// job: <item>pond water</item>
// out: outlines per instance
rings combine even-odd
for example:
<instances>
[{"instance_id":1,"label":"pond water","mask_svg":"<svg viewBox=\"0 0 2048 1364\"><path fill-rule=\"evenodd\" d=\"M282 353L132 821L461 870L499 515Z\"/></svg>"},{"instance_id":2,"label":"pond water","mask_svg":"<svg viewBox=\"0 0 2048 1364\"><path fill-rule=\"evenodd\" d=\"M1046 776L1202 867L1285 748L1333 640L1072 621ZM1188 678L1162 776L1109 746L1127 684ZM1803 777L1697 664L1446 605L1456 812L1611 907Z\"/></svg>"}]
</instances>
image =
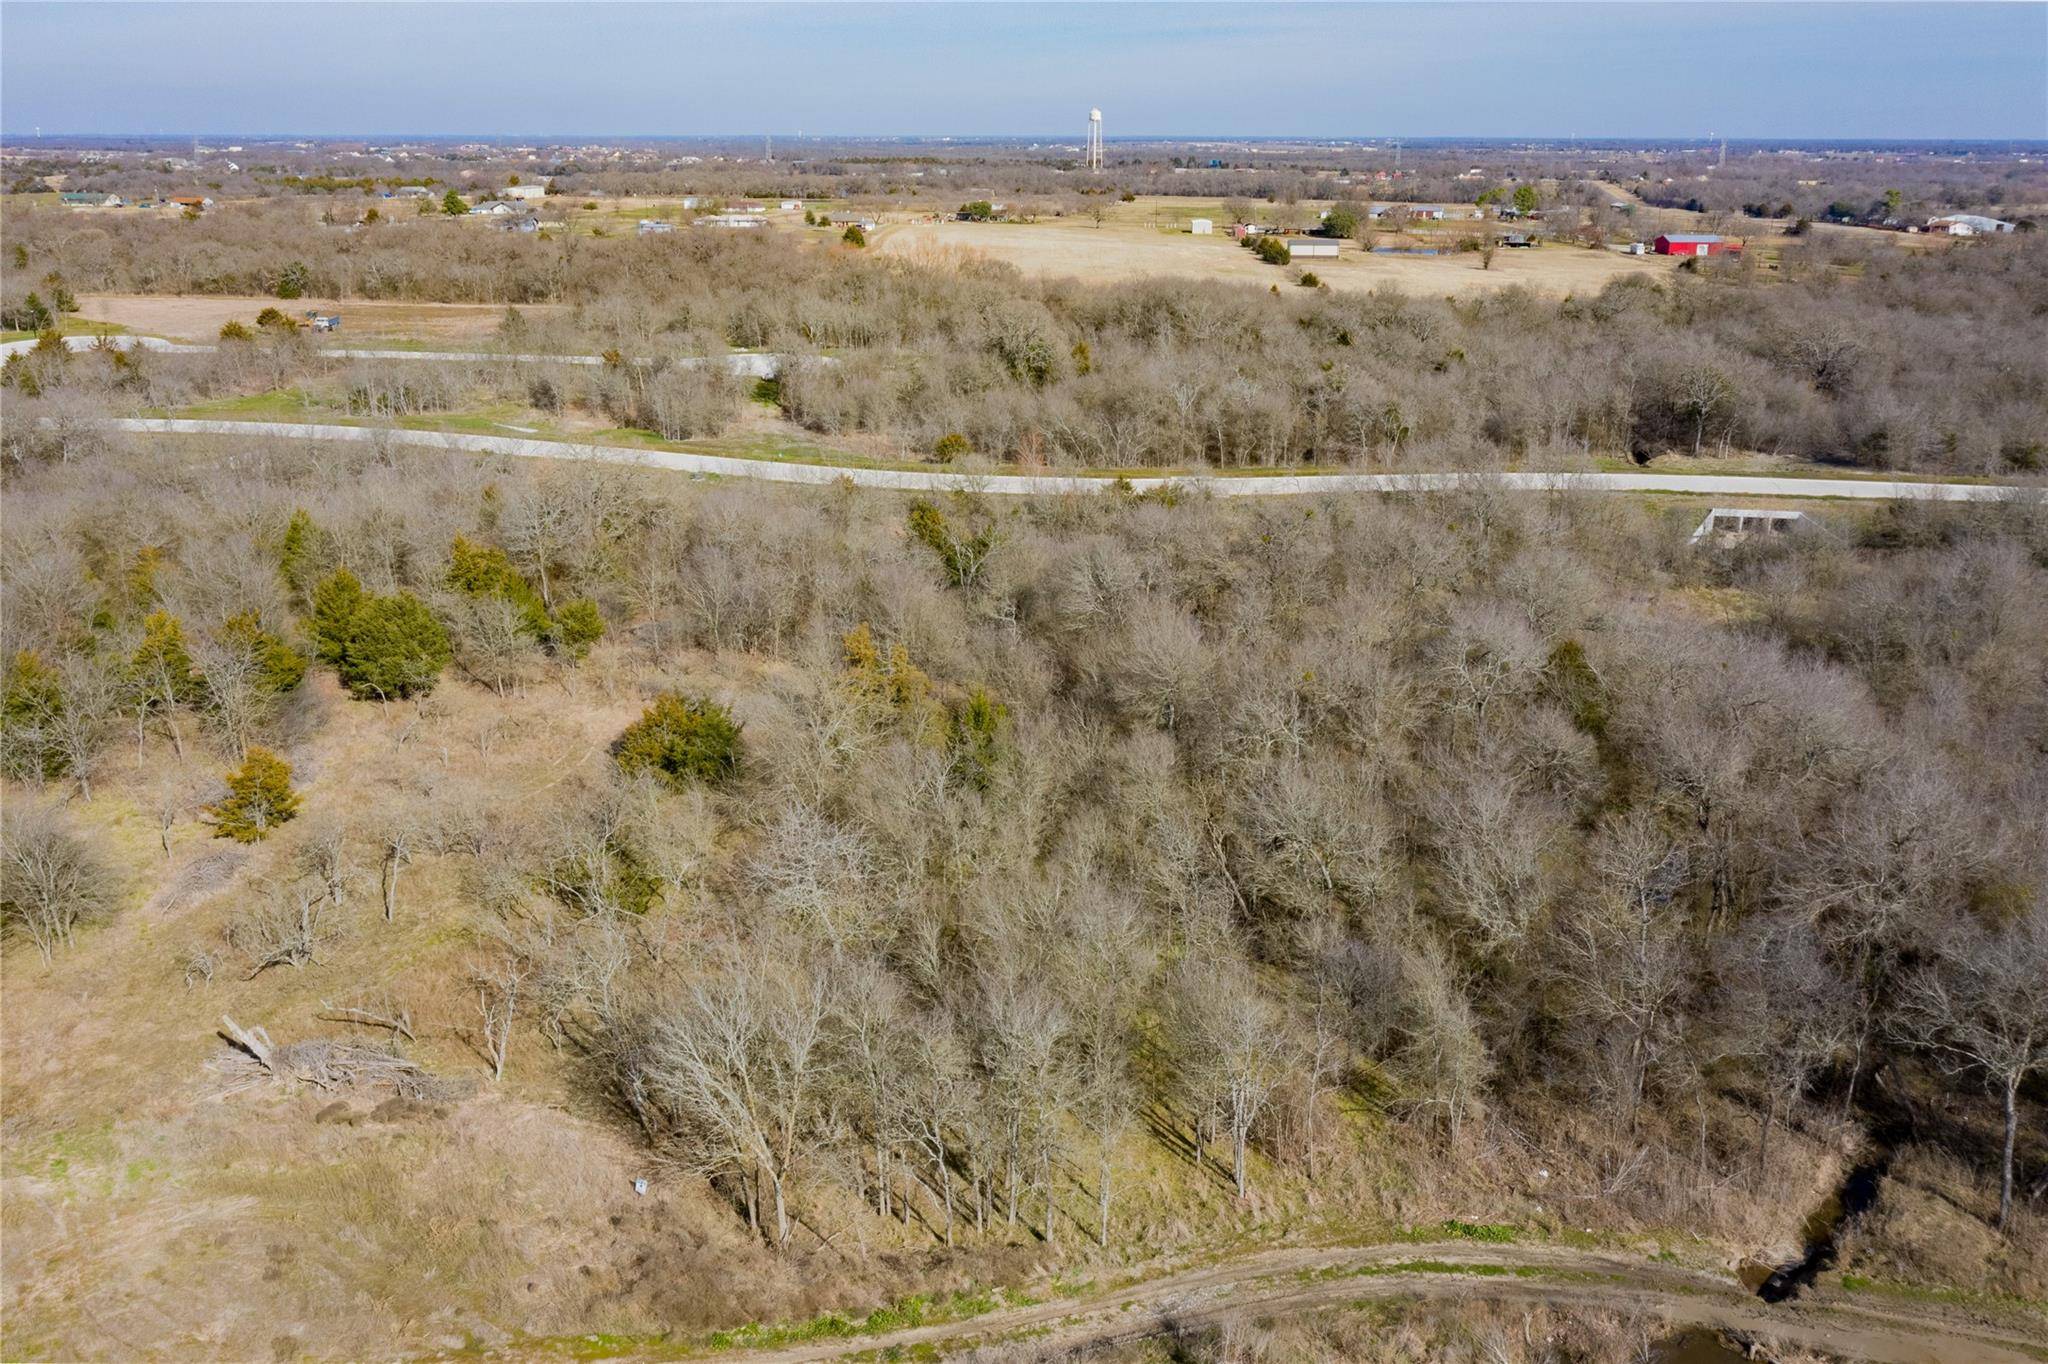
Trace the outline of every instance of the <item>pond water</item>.
<instances>
[{"instance_id":1,"label":"pond water","mask_svg":"<svg viewBox=\"0 0 2048 1364\"><path fill-rule=\"evenodd\" d=\"M1703 1327L1685 1329L1656 1343L1650 1357L1657 1364L1744 1364L1750 1358L1746 1351L1719 1332Z\"/></svg>"}]
</instances>

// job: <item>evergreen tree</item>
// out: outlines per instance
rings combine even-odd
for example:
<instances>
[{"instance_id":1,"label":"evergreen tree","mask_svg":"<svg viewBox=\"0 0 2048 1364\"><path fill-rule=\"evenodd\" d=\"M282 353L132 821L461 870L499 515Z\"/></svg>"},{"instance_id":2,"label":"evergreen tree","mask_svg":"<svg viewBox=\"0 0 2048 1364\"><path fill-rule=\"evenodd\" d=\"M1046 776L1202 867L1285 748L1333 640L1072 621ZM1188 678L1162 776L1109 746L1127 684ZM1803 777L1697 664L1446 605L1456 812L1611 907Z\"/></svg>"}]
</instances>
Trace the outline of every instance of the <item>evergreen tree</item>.
<instances>
[{"instance_id":1,"label":"evergreen tree","mask_svg":"<svg viewBox=\"0 0 2048 1364\"><path fill-rule=\"evenodd\" d=\"M308 666L307 660L282 638L263 629L258 612L252 610L237 614L224 622L217 635L222 642L245 652L256 666L258 676L267 692L275 696L290 691L300 685Z\"/></svg>"},{"instance_id":2,"label":"evergreen tree","mask_svg":"<svg viewBox=\"0 0 2048 1364\"><path fill-rule=\"evenodd\" d=\"M442 202L442 212L450 216L459 216L467 213L469 206L453 188L446 193Z\"/></svg>"},{"instance_id":3,"label":"evergreen tree","mask_svg":"<svg viewBox=\"0 0 2048 1364\"><path fill-rule=\"evenodd\" d=\"M300 508L295 510L287 524L279 545L279 569L281 578L294 597L303 601L308 589L315 538L317 533L309 513Z\"/></svg>"},{"instance_id":4,"label":"evergreen tree","mask_svg":"<svg viewBox=\"0 0 2048 1364\"><path fill-rule=\"evenodd\" d=\"M355 575L346 568L338 568L316 586L313 593L310 629L315 643L317 656L322 662L339 665L356 627L355 623L367 596Z\"/></svg>"},{"instance_id":5,"label":"evergreen tree","mask_svg":"<svg viewBox=\"0 0 2048 1364\"><path fill-rule=\"evenodd\" d=\"M355 613L337 666L340 679L357 698L393 699L429 693L452 657L452 647L444 628L423 603L407 591L392 597L369 596Z\"/></svg>"},{"instance_id":6,"label":"evergreen tree","mask_svg":"<svg viewBox=\"0 0 2048 1364\"><path fill-rule=\"evenodd\" d=\"M695 781L714 783L733 775L740 761L740 728L726 708L706 698L687 699L674 692L658 697L639 720L625 730L611 747L618 765L627 773L651 772L679 791Z\"/></svg>"},{"instance_id":7,"label":"evergreen tree","mask_svg":"<svg viewBox=\"0 0 2048 1364\"><path fill-rule=\"evenodd\" d=\"M274 828L294 818L302 801L291 787L291 767L268 749L252 747L241 767L227 776L228 797L208 810L218 835L246 843L261 841Z\"/></svg>"},{"instance_id":8,"label":"evergreen tree","mask_svg":"<svg viewBox=\"0 0 2048 1364\"><path fill-rule=\"evenodd\" d=\"M537 640L548 638L551 632L549 616L540 596L517 571L503 551L494 547L477 544L458 534L453 543L447 581L449 587L471 596L494 596L511 603L519 610L525 632Z\"/></svg>"},{"instance_id":9,"label":"evergreen tree","mask_svg":"<svg viewBox=\"0 0 2048 1364\"><path fill-rule=\"evenodd\" d=\"M167 611L160 609L151 613L144 621L144 635L130 662L131 675L146 704L152 706L187 703L197 699L203 684L191 657L184 636L182 623Z\"/></svg>"},{"instance_id":10,"label":"evergreen tree","mask_svg":"<svg viewBox=\"0 0 2048 1364\"><path fill-rule=\"evenodd\" d=\"M955 772L978 790L986 790L992 780L999 753L998 741L1008 710L984 689L978 687L970 691L964 702L951 713L949 727L949 737Z\"/></svg>"},{"instance_id":11,"label":"evergreen tree","mask_svg":"<svg viewBox=\"0 0 2048 1364\"><path fill-rule=\"evenodd\" d=\"M334 665L341 680L357 698L393 699L431 692L442 669L452 660L452 647L444 628L427 607L408 591L390 597L366 593L356 577L343 567L321 581L314 591L311 629L319 659Z\"/></svg>"},{"instance_id":12,"label":"evergreen tree","mask_svg":"<svg viewBox=\"0 0 2048 1364\"><path fill-rule=\"evenodd\" d=\"M6 671L4 699L0 699L0 732L4 737L5 770L14 775L46 780L63 775L69 764L54 732L65 711L60 676L33 651L19 651Z\"/></svg>"},{"instance_id":13,"label":"evergreen tree","mask_svg":"<svg viewBox=\"0 0 2048 1364\"><path fill-rule=\"evenodd\" d=\"M552 638L558 650L572 659L579 661L587 656L592 646L603 636L605 629L603 618L594 602L585 597L564 603L555 613L552 629Z\"/></svg>"}]
</instances>

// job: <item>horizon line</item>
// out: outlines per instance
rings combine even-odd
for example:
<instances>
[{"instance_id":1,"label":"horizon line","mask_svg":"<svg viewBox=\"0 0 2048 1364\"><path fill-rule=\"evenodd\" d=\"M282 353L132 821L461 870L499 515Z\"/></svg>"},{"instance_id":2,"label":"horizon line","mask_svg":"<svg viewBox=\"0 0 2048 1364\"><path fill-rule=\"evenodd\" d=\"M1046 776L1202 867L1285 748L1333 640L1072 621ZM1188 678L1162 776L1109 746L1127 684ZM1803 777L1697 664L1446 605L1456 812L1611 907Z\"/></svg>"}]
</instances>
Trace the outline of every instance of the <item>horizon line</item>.
<instances>
[{"instance_id":1,"label":"horizon line","mask_svg":"<svg viewBox=\"0 0 2048 1364\"><path fill-rule=\"evenodd\" d=\"M393 130L334 132L271 130L184 129L147 131L69 130L23 134L0 127L0 145L11 141L42 142L65 139L114 138L137 140L204 137L279 140L359 141L405 139L495 142L578 139L697 142L776 138L796 143L869 140L942 144L987 141L1064 141L1067 134L1017 132L945 133L875 132L795 133L768 131L705 133L592 131L496 132ZM1616 133L1315 133L1141 132L1103 138L1106 145L1201 141L1274 142L1522 142L1579 144L1629 142L1752 145L1826 143L2013 145L2048 147L2048 135L1977 135L1789 134L1751 135Z\"/></svg>"}]
</instances>

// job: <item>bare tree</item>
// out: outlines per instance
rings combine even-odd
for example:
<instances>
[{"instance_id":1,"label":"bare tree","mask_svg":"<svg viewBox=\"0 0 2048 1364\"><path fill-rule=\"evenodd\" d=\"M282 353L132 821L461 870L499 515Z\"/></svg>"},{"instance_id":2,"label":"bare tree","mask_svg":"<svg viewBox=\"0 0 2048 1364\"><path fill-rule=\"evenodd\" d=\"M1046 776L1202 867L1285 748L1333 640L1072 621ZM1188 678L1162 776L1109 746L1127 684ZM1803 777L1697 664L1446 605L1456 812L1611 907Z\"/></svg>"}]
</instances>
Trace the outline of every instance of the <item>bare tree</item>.
<instances>
[{"instance_id":1,"label":"bare tree","mask_svg":"<svg viewBox=\"0 0 2048 1364\"><path fill-rule=\"evenodd\" d=\"M299 873L319 886L326 896L331 910L340 912L350 883L354 878L354 870L350 862L346 829L337 822L325 821L310 828L297 849L296 862Z\"/></svg>"},{"instance_id":2,"label":"bare tree","mask_svg":"<svg viewBox=\"0 0 2048 1364\"><path fill-rule=\"evenodd\" d=\"M1472 1003L1472 991L1443 952L1431 943L1407 951L1402 960L1402 1000L1393 1032L1397 1043L1392 1064L1404 1092L1400 1106L1415 1111L1442 1114L1453 1141L1458 1137L1465 1119L1478 1102L1493 1068Z\"/></svg>"},{"instance_id":3,"label":"bare tree","mask_svg":"<svg viewBox=\"0 0 2048 1364\"><path fill-rule=\"evenodd\" d=\"M1639 1120L1648 1075L1676 1035L1681 1020L1677 1010L1688 981L1683 916L1675 898L1689 876L1685 855L1651 815L1640 810L1603 830L1590 853L1595 885L1566 909L1556 936L1560 985L1569 1013L1584 1029L1590 1049L1605 1060L1615 1110L1633 1134Z\"/></svg>"},{"instance_id":4,"label":"bare tree","mask_svg":"<svg viewBox=\"0 0 2048 1364\"><path fill-rule=\"evenodd\" d=\"M1281 1016L1260 988L1248 965L1226 954L1217 956L1185 967L1176 975L1168 1005L1172 1015L1169 1027L1182 1081L1198 1108L1212 1106L1221 1113L1231 1147L1233 1184L1239 1199L1249 1196L1248 1148L1251 1134L1283 1078L1287 1051Z\"/></svg>"},{"instance_id":5,"label":"bare tree","mask_svg":"<svg viewBox=\"0 0 2048 1364\"><path fill-rule=\"evenodd\" d=\"M72 945L78 927L112 913L117 898L111 874L87 841L52 806L16 799L9 801L0 831L0 925L27 934L47 964L58 946Z\"/></svg>"},{"instance_id":6,"label":"bare tree","mask_svg":"<svg viewBox=\"0 0 2048 1364\"><path fill-rule=\"evenodd\" d=\"M502 1082L521 989L529 973L528 964L516 954L509 952L493 960L475 964L471 969L471 979L476 991L483 1049L495 1082Z\"/></svg>"},{"instance_id":7,"label":"bare tree","mask_svg":"<svg viewBox=\"0 0 2048 1364\"><path fill-rule=\"evenodd\" d=\"M769 961L776 954L758 946L726 953L726 960L698 977L673 1005L656 1016L647 1042L646 1081L649 1092L684 1125L701 1168L738 1181L752 1225L760 1226L759 1181L766 1181L773 1221L767 1231L775 1245L787 1246L793 1229L789 1205L792 1185L808 1159L821 1124L825 1099L826 1026L831 1004L823 980L799 962Z\"/></svg>"},{"instance_id":8,"label":"bare tree","mask_svg":"<svg viewBox=\"0 0 2048 1364\"><path fill-rule=\"evenodd\" d=\"M2021 918L1994 930L1963 925L1948 934L1936 961L1908 978L1899 1028L1904 1035L1927 1046L1952 1069L1977 1069L2001 1099L2003 1120L1998 1225L2005 1229L2011 1212L2020 1089L2030 1075L2048 1068L2048 903L2038 898Z\"/></svg>"},{"instance_id":9,"label":"bare tree","mask_svg":"<svg viewBox=\"0 0 2048 1364\"><path fill-rule=\"evenodd\" d=\"M236 913L228 922L225 932L230 945L245 955L250 963L249 980L273 966L302 967L316 958L320 944L332 935L323 921L324 887L302 881L274 889Z\"/></svg>"}]
</instances>

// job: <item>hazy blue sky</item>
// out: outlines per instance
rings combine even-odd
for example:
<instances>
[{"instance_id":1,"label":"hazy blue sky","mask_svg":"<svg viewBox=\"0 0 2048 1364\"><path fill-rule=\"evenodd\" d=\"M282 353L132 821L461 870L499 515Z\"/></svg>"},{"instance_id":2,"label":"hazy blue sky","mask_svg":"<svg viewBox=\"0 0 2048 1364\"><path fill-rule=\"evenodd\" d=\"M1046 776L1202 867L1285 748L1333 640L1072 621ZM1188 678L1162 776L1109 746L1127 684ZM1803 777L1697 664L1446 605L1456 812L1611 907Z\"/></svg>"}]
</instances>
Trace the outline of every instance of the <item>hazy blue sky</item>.
<instances>
[{"instance_id":1,"label":"hazy blue sky","mask_svg":"<svg viewBox=\"0 0 2048 1364\"><path fill-rule=\"evenodd\" d=\"M1103 107L1108 134L1462 135L1873 138L2048 137L2048 4L895 4L56 4L9 0L0 5L0 124L8 132L230 132L694 135L762 132L1077 135L1090 103Z\"/></svg>"}]
</instances>

